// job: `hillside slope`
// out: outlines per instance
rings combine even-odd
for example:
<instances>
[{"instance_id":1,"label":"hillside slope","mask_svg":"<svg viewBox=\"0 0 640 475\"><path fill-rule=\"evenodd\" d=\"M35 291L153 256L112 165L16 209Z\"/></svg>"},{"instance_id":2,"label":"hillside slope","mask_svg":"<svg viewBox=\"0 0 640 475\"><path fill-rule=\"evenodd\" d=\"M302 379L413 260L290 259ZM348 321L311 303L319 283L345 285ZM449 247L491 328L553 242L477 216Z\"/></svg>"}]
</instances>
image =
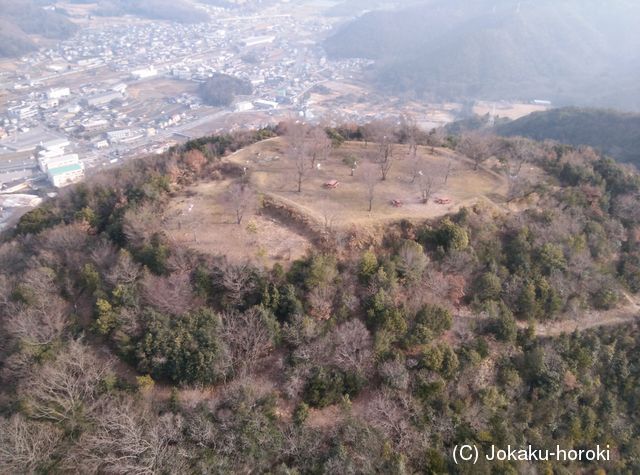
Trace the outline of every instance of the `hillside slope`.
<instances>
[{"instance_id":1,"label":"hillside slope","mask_svg":"<svg viewBox=\"0 0 640 475\"><path fill-rule=\"evenodd\" d=\"M640 16L640 5L626 0L615 0L604 5L593 1L581 2L574 0L548 1L493 1L431 0L403 10L371 12L340 29L325 42L325 48L331 57L363 57L378 60L371 79L380 87L388 90L455 99L467 97L504 98L547 98L560 102L600 103L619 102L619 98L607 96L604 86L619 84L634 77L625 65L635 58L640 39L633 21Z\"/></svg>"},{"instance_id":2,"label":"hillside slope","mask_svg":"<svg viewBox=\"0 0 640 475\"><path fill-rule=\"evenodd\" d=\"M626 293L640 293L640 245L635 237L640 220L635 204L640 188L640 176L590 152L496 137L509 160L529 161L522 174L542 185L517 199L513 210L474 205L443 218L385 223L374 236L360 227L336 234L329 223L301 258L276 257L279 262L230 260L223 246L239 234L247 255L265 245L263 225L292 226L293 215L267 214L263 197L250 193L261 170L237 156L261 142L263 167L282 163L272 146L282 143L291 152L312 144L317 133L292 124L273 129L212 136L187 142L162 155L139 157L66 189L22 217L14 230L0 237L0 407L0 463L3 473L302 473L530 473L531 462L486 460L462 468L452 455L459 444L582 447L609 443L616 458L594 462L548 460L545 466L554 473L639 473L640 325L629 318L614 318L610 312L628 307ZM356 127L346 126L326 131L336 140L325 161L341 161L339 143L355 149L347 140L362 140L360 150L385 152ZM352 179L379 185L382 178L366 173L375 158L364 152ZM388 180L410 188L410 174L399 165L389 170ZM205 236L192 233L188 223L214 213ZM452 174L486 172L484 164L456 162ZM215 232L219 245L201 251L186 246ZM197 185L220 191L219 199L198 203ZM383 136L397 153L407 129ZM167 233L173 212L177 231L191 235L188 241L175 240ZM458 137L447 145L470 151L469 138ZM338 192L307 181L303 187L322 193ZM444 151L434 147L431 157L416 155L422 166ZM416 133L411 139L425 147L430 137ZM557 323L573 333L558 335ZM309 205L322 211L321 201Z\"/></svg>"},{"instance_id":3,"label":"hillside slope","mask_svg":"<svg viewBox=\"0 0 640 475\"><path fill-rule=\"evenodd\" d=\"M29 35L38 35L52 39L62 39L67 38L77 31L77 26L64 16L54 11L44 9L35 2L28 0L0 0L0 57L11 57L21 55L38 48Z\"/></svg>"},{"instance_id":4,"label":"hillside slope","mask_svg":"<svg viewBox=\"0 0 640 475\"><path fill-rule=\"evenodd\" d=\"M607 110L570 108L563 108L542 112L537 112L514 121L497 126L496 131L499 135L510 136L523 136L538 140L544 140L549 139L576 146L581 145L589 145L621 161L640 164L640 114L628 114Z\"/></svg>"}]
</instances>

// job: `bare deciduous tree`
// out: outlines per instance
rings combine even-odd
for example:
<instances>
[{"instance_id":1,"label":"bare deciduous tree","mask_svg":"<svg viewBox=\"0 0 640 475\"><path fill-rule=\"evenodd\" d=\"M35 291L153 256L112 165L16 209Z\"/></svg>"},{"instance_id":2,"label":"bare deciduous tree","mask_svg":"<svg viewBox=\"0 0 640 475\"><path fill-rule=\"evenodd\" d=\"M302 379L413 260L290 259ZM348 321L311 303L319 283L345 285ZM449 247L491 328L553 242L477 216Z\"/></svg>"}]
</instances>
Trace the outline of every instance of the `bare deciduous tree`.
<instances>
[{"instance_id":1,"label":"bare deciduous tree","mask_svg":"<svg viewBox=\"0 0 640 475\"><path fill-rule=\"evenodd\" d=\"M373 203L375 196L375 190L379 183L378 177L372 167L368 166L363 169L361 174L363 182L365 186L366 197L368 204L368 211L371 212L372 211Z\"/></svg>"},{"instance_id":2,"label":"bare deciduous tree","mask_svg":"<svg viewBox=\"0 0 640 475\"><path fill-rule=\"evenodd\" d=\"M116 246L111 242L105 238L104 238L92 247L90 255L91 260L99 270L109 269L116 261L118 251Z\"/></svg>"},{"instance_id":3,"label":"bare deciduous tree","mask_svg":"<svg viewBox=\"0 0 640 475\"><path fill-rule=\"evenodd\" d=\"M397 359L387 360L379 366L379 373L383 381L389 386L394 389L405 391L408 389L410 381L410 376L405 364Z\"/></svg>"},{"instance_id":4,"label":"bare deciduous tree","mask_svg":"<svg viewBox=\"0 0 640 475\"><path fill-rule=\"evenodd\" d=\"M414 117L407 115L402 116L401 134L403 135L408 146L407 155L410 160L415 160L417 157L419 136L421 131Z\"/></svg>"},{"instance_id":5,"label":"bare deciduous tree","mask_svg":"<svg viewBox=\"0 0 640 475\"><path fill-rule=\"evenodd\" d=\"M44 267L37 267L26 271L21 277L17 288L23 296L26 302L14 302L7 298L2 307L4 318L5 329L12 338L23 344L31 346L40 346L49 344L61 337L68 325L69 306L63 299L58 296L59 290L56 284L56 274L52 269ZM5 279L6 292L10 292L12 288Z\"/></svg>"},{"instance_id":6,"label":"bare deciduous tree","mask_svg":"<svg viewBox=\"0 0 640 475\"><path fill-rule=\"evenodd\" d=\"M232 305L236 305L242 301L243 297L254 289L255 285L251 268L247 264L237 265L226 263L222 269L219 278L219 283L225 290L225 300Z\"/></svg>"},{"instance_id":7,"label":"bare deciduous tree","mask_svg":"<svg viewBox=\"0 0 640 475\"><path fill-rule=\"evenodd\" d=\"M181 315L186 313L191 310L196 302L193 295L190 280L190 275L187 273L174 273L166 277L154 275L150 273L146 273L142 282L142 294L146 302L161 312L176 315Z\"/></svg>"},{"instance_id":8,"label":"bare deciduous tree","mask_svg":"<svg viewBox=\"0 0 640 475\"><path fill-rule=\"evenodd\" d=\"M141 267L133 259L128 251L123 249L119 251L116 263L107 273L106 279L111 285L115 286L120 284L125 285L130 285L136 282L141 273Z\"/></svg>"},{"instance_id":9,"label":"bare deciduous tree","mask_svg":"<svg viewBox=\"0 0 640 475\"><path fill-rule=\"evenodd\" d=\"M447 183L448 179L450 175L453 170L453 161L454 160L450 159L447 164L446 173L445 171L444 181L443 179L445 186Z\"/></svg>"},{"instance_id":10,"label":"bare deciduous tree","mask_svg":"<svg viewBox=\"0 0 640 475\"><path fill-rule=\"evenodd\" d=\"M23 304L10 306L5 322L5 328L10 335L23 344L31 346L41 346L51 344L62 336L69 324L69 305L57 295L45 294L40 296L30 305Z\"/></svg>"},{"instance_id":11,"label":"bare deciduous tree","mask_svg":"<svg viewBox=\"0 0 640 475\"><path fill-rule=\"evenodd\" d=\"M302 184L308 173L311 167L307 154L308 154L306 142L307 128L305 124L297 122L288 122L285 136L287 144L287 153L294 163L296 171L297 191L301 192L302 188Z\"/></svg>"},{"instance_id":12,"label":"bare deciduous tree","mask_svg":"<svg viewBox=\"0 0 640 475\"><path fill-rule=\"evenodd\" d=\"M199 255L191 249L180 246L174 246L167 262L167 265L170 272L185 273L189 273L197 267L199 263Z\"/></svg>"},{"instance_id":13,"label":"bare deciduous tree","mask_svg":"<svg viewBox=\"0 0 640 475\"><path fill-rule=\"evenodd\" d=\"M152 236L159 231L161 222L160 213L156 206L149 204L145 204L125 211L123 230L128 240L137 245L141 245L148 241Z\"/></svg>"},{"instance_id":14,"label":"bare deciduous tree","mask_svg":"<svg viewBox=\"0 0 640 475\"><path fill-rule=\"evenodd\" d=\"M323 126L317 126L312 129L311 136L312 144L310 161L311 168L315 170L319 162L327 161L332 144L332 143Z\"/></svg>"},{"instance_id":15,"label":"bare deciduous tree","mask_svg":"<svg viewBox=\"0 0 640 475\"><path fill-rule=\"evenodd\" d=\"M393 443L398 450L404 451L409 449L412 445L419 443L420 437L417 431L410 423L411 415L408 401L396 400L390 392L384 391L373 398L372 402L369 406L369 415L370 419Z\"/></svg>"},{"instance_id":16,"label":"bare deciduous tree","mask_svg":"<svg viewBox=\"0 0 640 475\"><path fill-rule=\"evenodd\" d=\"M166 471L177 473L186 467L181 463L184 459L173 446L181 440L181 428L175 425L182 425L174 416L168 421L157 420L154 414L140 411L131 400L112 401L104 412L97 417L95 430L84 433L73 451L65 462L66 468L83 473L101 473L149 475Z\"/></svg>"},{"instance_id":17,"label":"bare deciduous tree","mask_svg":"<svg viewBox=\"0 0 640 475\"><path fill-rule=\"evenodd\" d=\"M420 192L421 200L424 204L427 204L432 194L433 190L433 181L434 183L433 177L422 174L419 178L418 184Z\"/></svg>"},{"instance_id":18,"label":"bare deciduous tree","mask_svg":"<svg viewBox=\"0 0 640 475\"><path fill-rule=\"evenodd\" d=\"M0 465L2 473L34 473L43 472L50 463L51 459L63 437L62 431L51 424L41 423L27 420L21 414L17 414L8 419L0 418Z\"/></svg>"},{"instance_id":19,"label":"bare deciduous tree","mask_svg":"<svg viewBox=\"0 0 640 475\"><path fill-rule=\"evenodd\" d=\"M235 371L243 372L252 370L257 362L273 349L273 342L270 330L261 309L255 307L241 313L233 312L222 314L222 339L227 344Z\"/></svg>"},{"instance_id":20,"label":"bare deciduous tree","mask_svg":"<svg viewBox=\"0 0 640 475\"><path fill-rule=\"evenodd\" d=\"M54 268L58 266L64 266L78 270L86 261L86 253L87 235L86 231L80 223L69 225L60 225L45 231L40 237L40 253L41 261L45 265Z\"/></svg>"},{"instance_id":21,"label":"bare deciduous tree","mask_svg":"<svg viewBox=\"0 0 640 475\"><path fill-rule=\"evenodd\" d=\"M310 308L310 314L319 320L326 320L330 318L333 310L333 302L336 292L335 286L328 284L314 286L307 297Z\"/></svg>"},{"instance_id":22,"label":"bare deciduous tree","mask_svg":"<svg viewBox=\"0 0 640 475\"><path fill-rule=\"evenodd\" d=\"M527 162L535 160L539 155L535 142L522 137L513 137L515 138L506 139L499 141L497 145L499 154L506 160L508 176L517 178L520 174L523 167Z\"/></svg>"},{"instance_id":23,"label":"bare deciduous tree","mask_svg":"<svg viewBox=\"0 0 640 475\"><path fill-rule=\"evenodd\" d=\"M480 164L489 158L491 155L490 141L489 137L478 132L473 131L464 134L458 143L457 150L458 151L469 158L474 161L474 170L478 169Z\"/></svg>"},{"instance_id":24,"label":"bare deciduous tree","mask_svg":"<svg viewBox=\"0 0 640 475\"><path fill-rule=\"evenodd\" d=\"M62 424L73 430L87 418L91 418L99 404L100 385L111 372L110 362L99 359L84 345L78 341L72 340L58 355L56 359L36 369L31 376L20 384L18 390L20 396L24 398L28 413L32 418L46 420Z\"/></svg>"},{"instance_id":25,"label":"bare deciduous tree","mask_svg":"<svg viewBox=\"0 0 640 475\"><path fill-rule=\"evenodd\" d=\"M336 366L345 371L366 374L372 369L373 360L372 343L372 337L363 322L355 318L344 323L335 329L331 339L335 345L332 360Z\"/></svg>"},{"instance_id":26,"label":"bare deciduous tree","mask_svg":"<svg viewBox=\"0 0 640 475\"><path fill-rule=\"evenodd\" d=\"M249 186L244 183L233 183L226 192L225 197L225 201L233 212L235 216L235 220L237 225L241 224L245 214L251 206L254 196Z\"/></svg>"},{"instance_id":27,"label":"bare deciduous tree","mask_svg":"<svg viewBox=\"0 0 640 475\"><path fill-rule=\"evenodd\" d=\"M392 137L385 134L379 138L377 153L375 157L375 162L379 168L382 182L386 180L388 174L392 167L394 158Z\"/></svg>"},{"instance_id":28,"label":"bare deciduous tree","mask_svg":"<svg viewBox=\"0 0 640 475\"><path fill-rule=\"evenodd\" d=\"M410 183L413 184L423 172L423 164L421 158L417 154L413 155L413 153L410 157L410 173L411 179Z\"/></svg>"}]
</instances>

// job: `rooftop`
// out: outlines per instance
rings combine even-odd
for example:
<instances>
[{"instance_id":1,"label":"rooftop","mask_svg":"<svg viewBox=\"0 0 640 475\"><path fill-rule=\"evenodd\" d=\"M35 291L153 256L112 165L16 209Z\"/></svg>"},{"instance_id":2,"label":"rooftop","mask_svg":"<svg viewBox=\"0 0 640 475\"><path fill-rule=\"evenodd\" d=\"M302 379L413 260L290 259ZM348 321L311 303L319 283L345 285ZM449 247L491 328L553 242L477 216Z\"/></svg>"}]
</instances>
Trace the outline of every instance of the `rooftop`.
<instances>
[{"instance_id":1,"label":"rooftop","mask_svg":"<svg viewBox=\"0 0 640 475\"><path fill-rule=\"evenodd\" d=\"M40 145L44 147L54 147L68 144L67 139L42 128L35 128L24 133L14 136L9 137L0 142L0 147L5 147L10 150L17 151L26 151L33 150Z\"/></svg>"},{"instance_id":2,"label":"rooftop","mask_svg":"<svg viewBox=\"0 0 640 475\"><path fill-rule=\"evenodd\" d=\"M53 176L59 175L75 171L79 171L83 169L82 168L81 164L77 163L65 166L49 169L49 173L52 177Z\"/></svg>"}]
</instances>

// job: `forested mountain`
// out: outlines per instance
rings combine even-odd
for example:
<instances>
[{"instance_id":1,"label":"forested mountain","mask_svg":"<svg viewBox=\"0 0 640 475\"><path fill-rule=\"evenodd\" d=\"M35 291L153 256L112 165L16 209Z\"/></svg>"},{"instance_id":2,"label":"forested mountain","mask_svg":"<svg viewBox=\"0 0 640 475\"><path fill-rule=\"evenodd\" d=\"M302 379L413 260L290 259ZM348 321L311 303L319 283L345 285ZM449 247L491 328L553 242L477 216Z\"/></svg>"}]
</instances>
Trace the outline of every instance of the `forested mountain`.
<instances>
[{"instance_id":1,"label":"forested mountain","mask_svg":"<svg viewBox=\"0 0 640 475\"><path fill-rule=\"evenodd\" d=\"M543 140L548 139L575 146L584 145L591 146L619 160L640 165L640 115L607 110L568 108L563 108L534 113L514 121L497 126L496 131L499 135L528 137L537 140Z\"/></svg>"},{"instance_id":2,"label":"forested mountain","mask_svg":"<svg viewBox=\"0 0 640 475\"><path fill-rule=\"evenodd\" d=\"M168 237L164 224L169 201L182 189L199 182L248 186L247 170L228 160L234 152L292 127L199 138L160 156L140 158L69 189L24 216L0 245L0 467L9 473L423 473L639 473L640 465L640 334L634 302L640 289L639 176L586 149L475 135L444 138L400 129L384 136L388 148L399 142L415 143L437 155L454 150L474 158L476 173L491 173L480 165L492 155L512 176L532 167L540 172L513 186L512 203L501 208L476 205L430 221L387 223L376 237L359 230L318 235L308 255L287 264L271 266L232 262L223 254L202 254ZM463 442L487 451L491 445L578 449L610 444L612 460L593 462L488 462L481 457L477 465L455 464L451 450ZM346 141L370 140L370 127L346 126L326 130L336 148ZM548 330L557 324L583 330L568 334Z\"/></svg>"},{"instance_id":3,"label":"forested mountain","mask_svg":"<svg viewBox=\"0 0 640 475\"><path fill-rule=\"evenodd\" d=\"M0 0L0 57L11 57L21 55L38 48L29 35L40 35L46 38L57 39L67 38L77 31L77 27L63 15L54 11L44 9L36 2L29 0Z\"/></svg>"},{"instance_id":4,"label":"forested mountain","mask_svg":"<svg viewBox=\"0 0 640 475\"><path fill-rule=\"evenodd\" d=\"M629 88L636 90L634 70L629 64L636 64L640 40L634 20L640 16L640 6L637 2L622 0L607 2L569 0L549 1L476 0L472 2L457 0L433 0L401 10L372 12L343 27L325 42L325 48L332 57L363 57L378 60L371 79L380 87L388 90L448 99L472 98L523 99L545 98L561 103L616 106L623 109L640 107L637 97L626 93Z\"/></svg>"}]
</instances>

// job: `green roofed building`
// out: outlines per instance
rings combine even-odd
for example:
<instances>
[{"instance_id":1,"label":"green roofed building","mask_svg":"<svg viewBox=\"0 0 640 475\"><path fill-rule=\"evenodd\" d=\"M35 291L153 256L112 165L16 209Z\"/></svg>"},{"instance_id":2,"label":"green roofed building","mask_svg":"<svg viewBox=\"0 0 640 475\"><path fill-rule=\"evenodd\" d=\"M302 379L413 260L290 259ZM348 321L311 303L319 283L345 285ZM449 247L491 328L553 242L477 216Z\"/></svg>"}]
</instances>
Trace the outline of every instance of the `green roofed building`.
<instances>
[{"instance_id":1,"label":"green roofed building","mask_svg":"<svg viewBox=\"0 0 640 475\"><path fill-rule=\"evenodd\" d=\"M50 182L56 187L62 187L81 180L84 176L84 169L81 163L76 163L54 168L49 168L47 172Z\"/></svg>"}]
</instances>

